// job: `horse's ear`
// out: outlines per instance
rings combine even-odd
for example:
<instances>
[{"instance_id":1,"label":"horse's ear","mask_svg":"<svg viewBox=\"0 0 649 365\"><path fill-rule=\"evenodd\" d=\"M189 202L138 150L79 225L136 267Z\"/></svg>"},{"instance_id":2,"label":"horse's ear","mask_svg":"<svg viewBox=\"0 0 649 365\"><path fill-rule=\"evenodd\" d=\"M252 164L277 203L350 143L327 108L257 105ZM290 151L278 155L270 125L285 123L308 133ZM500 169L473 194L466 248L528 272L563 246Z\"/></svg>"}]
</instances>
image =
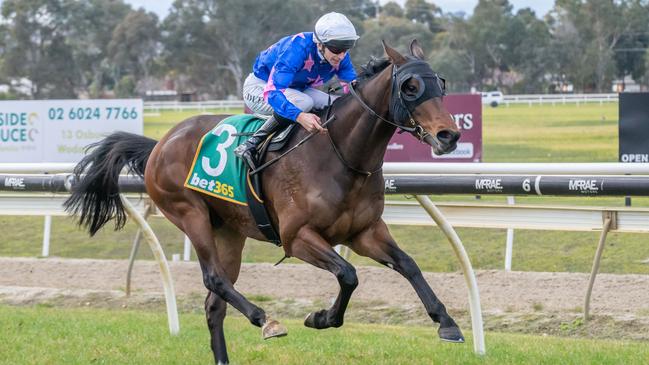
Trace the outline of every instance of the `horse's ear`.
<instances>
[{"instance_id":1,"label":"horse's ear","mask_svg":"<svg viewBox=\"0 0 649 365\"><path fill-rule=\"evenodd\" d=\"M413 56L421 60L425 58L423 49L421 47L417 39L415 39L411 42L410 47L410 51Z\"/></svg>"},{"instance_id":2,"label":"horse's ear","mask_svg":"<svg viewBox=\"0 0 649 365\"><path fill-rule=\"evenodd\" d=\"M389 46L388 46L384 40L382 40L382 44L385 52L389 58L392 63L398 66L403 64L407 62L406 58L397 51Z\"/></svg>"}]
</instances>

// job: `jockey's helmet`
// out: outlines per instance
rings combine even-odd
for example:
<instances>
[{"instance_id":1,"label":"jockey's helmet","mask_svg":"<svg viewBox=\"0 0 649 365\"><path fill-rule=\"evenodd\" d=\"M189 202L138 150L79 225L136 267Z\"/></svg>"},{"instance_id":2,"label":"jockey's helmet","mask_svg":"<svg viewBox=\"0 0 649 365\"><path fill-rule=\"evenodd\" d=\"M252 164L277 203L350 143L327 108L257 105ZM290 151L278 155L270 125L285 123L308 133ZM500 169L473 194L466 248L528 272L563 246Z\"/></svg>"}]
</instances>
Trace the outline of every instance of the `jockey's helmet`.
<instances>
[{"instance_id":1,"label":"jockey's helmet","mask_svg":"<svg viewBox=\"0 0 649 365\"><path fill-rule=\"evenodd\" d=\"M353 25L349 19L345 15L335 12L331 12L324 15L318 19L315 25L315 33L316 39L330 49L345 50L351 49L355 44L356 40L359 38Z\"/></svg>"}]
</instances>

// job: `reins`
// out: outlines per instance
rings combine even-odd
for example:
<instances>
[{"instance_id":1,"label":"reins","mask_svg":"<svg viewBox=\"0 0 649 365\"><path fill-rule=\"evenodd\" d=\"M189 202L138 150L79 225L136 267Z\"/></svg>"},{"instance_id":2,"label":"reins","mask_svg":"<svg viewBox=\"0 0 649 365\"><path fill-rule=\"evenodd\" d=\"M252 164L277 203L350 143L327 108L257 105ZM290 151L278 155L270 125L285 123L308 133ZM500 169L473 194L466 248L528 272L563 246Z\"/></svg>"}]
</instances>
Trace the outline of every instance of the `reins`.
<instances>
[{"instance_id":1,"label":"reins","mask_svg":"<svg viewBox=\"0 0 649 365\"><path fill-rule=\"evenodd\" d=\"M355 168L348 163L342 155L332 138L330 133L326 133L329 137L330 142L336 154L345 167L361 175L366 175L364 176L368 177L376 173L382 169L382 160L379 167L372 171L367 171Z\"/></svg>"},{"instance_id":2,"label":"reins","mask_svg":"<svg viewBox=\"0 0 649 365\"><path fill-rule=\"evenodd\" d=\"M366 178L374 174L382 169L382 162L377 168L372 171L368 171L356 168L351 165L342 155L342 154L336 145L331 135L331 133L327 133L330 143L334 151L339 159L343 164L347 168L352 171L365 176ZM331 103L331 93L336 91L340 89L340 87L336 88L328 88L328 107L326 115L328 118L330 113L332 104ZM354 90L353 87L350 83L350 91Z\"/></svg>"}]
</instances>

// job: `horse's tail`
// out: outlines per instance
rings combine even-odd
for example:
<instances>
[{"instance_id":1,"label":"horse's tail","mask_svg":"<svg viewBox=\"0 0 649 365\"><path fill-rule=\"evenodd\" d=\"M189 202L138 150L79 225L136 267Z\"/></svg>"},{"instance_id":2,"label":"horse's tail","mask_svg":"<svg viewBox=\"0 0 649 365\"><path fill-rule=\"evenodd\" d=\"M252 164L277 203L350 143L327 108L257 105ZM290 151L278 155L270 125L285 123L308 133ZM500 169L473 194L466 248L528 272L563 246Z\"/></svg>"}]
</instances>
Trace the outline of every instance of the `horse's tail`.
<instances>
[{"instance_id":1,"label":"horse's tail","mask_svg":"<svg viewBox=\"0 0 649 365\"><path fill-rule=\"evenodd\" d=\"M146 137L124 132L115 132L99 142L89 145L85 151L92 151L82 159L74 168L75 181L71 195L64 203L66 211L71 214L80 214L79 225L86 227L92 236L111 219L115 218L115 229L117 230L123 227L126 221L126 216L123 205L120 199L118 181L120 173L125 166L129 171L143 177L147 161L157 141Z\"/></svg>"}]
</instances>

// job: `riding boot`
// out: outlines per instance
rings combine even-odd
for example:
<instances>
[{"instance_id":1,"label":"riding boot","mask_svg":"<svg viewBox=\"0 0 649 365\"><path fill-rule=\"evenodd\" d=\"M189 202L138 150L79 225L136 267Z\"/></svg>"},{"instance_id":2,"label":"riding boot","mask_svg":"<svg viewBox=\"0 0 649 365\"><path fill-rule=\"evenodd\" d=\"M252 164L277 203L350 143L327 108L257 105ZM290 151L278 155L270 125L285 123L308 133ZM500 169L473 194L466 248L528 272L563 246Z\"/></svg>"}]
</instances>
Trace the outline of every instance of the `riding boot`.
<instances>
[{"instance_id":1,"label":"riding boot","mask_svg":"<svg viewBox=\"0 0 649 365\"><path fill-rule=\"evenodd\" d=\"M250 168L251 171L256 169L258 165L257 149L260 143L266 139L269 135L279 129L280 124L274 116L271 116L250 138L240 145L233 151L235 155L243 159Z\"/></svg>"}]
</instances>

